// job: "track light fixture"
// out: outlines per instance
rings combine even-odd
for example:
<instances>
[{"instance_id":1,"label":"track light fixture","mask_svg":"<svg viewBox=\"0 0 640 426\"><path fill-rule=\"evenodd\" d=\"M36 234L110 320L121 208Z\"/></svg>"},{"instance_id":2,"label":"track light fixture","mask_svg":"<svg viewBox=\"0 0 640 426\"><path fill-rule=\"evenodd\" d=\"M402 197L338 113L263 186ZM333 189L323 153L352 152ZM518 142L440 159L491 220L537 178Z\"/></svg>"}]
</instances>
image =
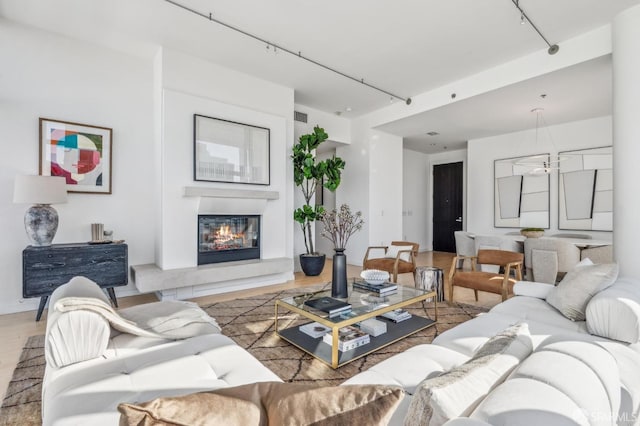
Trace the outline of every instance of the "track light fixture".
<instances>
[{"instance_id":1,"label":"track light fixture","mask_svg":"<svg viewBox=\"0 0 640 426\"><path fill-rule=\"evenodd\" d=\"M403 97L366 82L363 78L357 78L305 56L300 51L295 52L282 46L266 40L254 34L235 26L228 24L213 17L212 13L206 14L191 8L172 0L164 0L168 3L225 27L236 32L265 44L267 50L273 49L274 54L279 52L277 51L282 51L324 69L361 84L396 99L404 101L407 106L411 104L411 97Z\"/></svg>"},{"instance_id":2,"label":"track light fixture","mask_svg":"<svg viewBox=\"0 0 640 426\"><path fill-rule=\"evenodd\" d=\"M559 50L559 46L556 44L550 44L549 42L541 32L531 20L524 10L520 7L519 2L521 0L511 0L515 7L520 11L521 15L521 24L525 24L527 21L531 26L544 41L548 45L548 49L547 51L549 55L555 55Z\"/></svg>"}]
</instances>

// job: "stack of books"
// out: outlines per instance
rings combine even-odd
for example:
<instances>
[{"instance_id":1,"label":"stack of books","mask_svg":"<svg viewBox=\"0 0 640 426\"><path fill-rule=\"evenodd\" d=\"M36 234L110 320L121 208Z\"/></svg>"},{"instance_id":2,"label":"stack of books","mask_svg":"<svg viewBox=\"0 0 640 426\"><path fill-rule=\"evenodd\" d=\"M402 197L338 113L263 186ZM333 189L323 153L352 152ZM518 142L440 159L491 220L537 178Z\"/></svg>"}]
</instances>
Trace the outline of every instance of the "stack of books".
<instances>
[{"instance_id":1,"label":"stack of books","mask_svg":"<svg viewBox=\"0 0 640 426\"><path fill-rule=\"evenodd\" d=\"M331 329L317 322L310 323L299 326L299 331L300 331L314 338L318 338L323 336L332 330Z\"/></svg>"},{"instance_id":2,"label":"stack of books","mask_svg":"<svg viewBox=\"0 0 640 426\"><path fill-rule=\"evenodd\" d=\"M390 320L397 323L400 322L410 319L412 316L409 312L403 309L398 309L382 314L381 316Z\"/></svg>"},{"instance_id":3,"label":"stack of books","mask_svg":"<svg viewBox=\"0 0 640 426\"><path fill-rule=\"evenodd\" d=\"M351 304L329 297L320 297L322 298L311 299L304 302L306 306L325 312L329 314L329 316L334 316L347 311L351 310Z\"/></svg>"},{"instance_id":4,"label":"stack of books","mask_svg":"<svg viewBox=\"0 0 640 426\"><path fill-rule=\"evenodd\" d=\"M356 289L363 290L376 293L382 296L391 294L396 293L398 288L397 284L387 282L380 284L372 284L362 280L354 280L353 284L353 288Z\"/></svg>"},{"instance_id":5,"label":"stack of books","mask_svg":"<svg viewBox=\"0 0 640 426\"><path fill-rule=\"evenodd\" d=\"M370 343L370 335L353 326L348 326L339 329L339 334L338 338L339 342L338 351L345 352ZM323 341L332 347L332 333L328 333L323 336Z\"/></svg>"}]
</instances>

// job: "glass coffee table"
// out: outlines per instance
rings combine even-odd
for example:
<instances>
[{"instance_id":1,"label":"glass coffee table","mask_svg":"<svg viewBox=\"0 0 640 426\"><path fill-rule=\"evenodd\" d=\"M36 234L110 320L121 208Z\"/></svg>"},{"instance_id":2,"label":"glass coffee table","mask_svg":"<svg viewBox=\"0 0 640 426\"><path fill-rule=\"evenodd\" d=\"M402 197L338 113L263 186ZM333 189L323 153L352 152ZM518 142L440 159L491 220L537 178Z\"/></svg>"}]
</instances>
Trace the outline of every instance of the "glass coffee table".
<instances>
[{"instance_id":1,"label":"glass coffee table","mask_svg":"<svg viewBox=\"0 0 640 426\"><path fill-rule=\"evenodd\" d=\"M437 320L437 311L436 292L398 285L398 291L392 295L379 296L374 292L354 289L350 279L347 299L340 299L352 305L350 311L331 317L326 313L306 306L304 301L331 295L330 287L322 291L305 293L277 300L275 304L275 331L278 336L335 369L435 324ZM376 337L370 335L370 342L345 352L338 351L338 332L340 328L356 324L370 318L375 318L386 323L387 332ZM284 329L279 328L280 310L287 310L298 314L311 322L317 322L331 329L333 345L326 344L321 336L314 338L299 330L300 323ZM433 299L435 311L434 319L413 315L408 319L397 323L382 317L376 318L383 314L431 298Z\"/></svg>"}]
</instances>

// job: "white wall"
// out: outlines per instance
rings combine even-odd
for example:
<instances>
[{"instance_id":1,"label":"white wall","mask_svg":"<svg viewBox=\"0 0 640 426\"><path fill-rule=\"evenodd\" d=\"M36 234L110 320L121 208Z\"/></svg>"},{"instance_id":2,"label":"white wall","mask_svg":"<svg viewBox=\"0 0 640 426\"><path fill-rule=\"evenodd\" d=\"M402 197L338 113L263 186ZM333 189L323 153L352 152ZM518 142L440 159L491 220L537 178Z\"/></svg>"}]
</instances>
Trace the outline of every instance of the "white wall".
<instances>
[{"instance_id":1,"label":"white wall","mask_svg":"<svg viewBox=\"0 0 640 426\"><path fill-rule=\"evenodd\" d=\"M402 138L373 129L365 116L352 121L351 132L351 145L347 148L336 148L337 155L343 158L346 163L343 181L336 193L336 205L347 203L354 212L362 211L365 223L362 230L351 237L346 252L349 264L361 265L368 246L373 245L389 244L392 240L402 239Z\"/></svg>"},{"instance_id":2,"label":"white wall","mask_svg":"<svg viewBox=\"0 0 640 426\"><path fill-rule=\"evenodd\" d=\"M427 217L430 204L429 198L430 176L428 163L430 155L420 152L404 149L403 152L403 198L402 211L403 221L402 239L406 241L412 241L420 244L420 251L428 250L426 248L432 244L428 234L428 222Z\"/></svg>"},{"instance_id":3,"label":"white wall","mask_svg":"<svg viewBox=\"0 0 640 426\"><path fill-rule=\"evenodd\" d=\"M351 144L351 120L306 106L299 104L295 104L295 111L301 112L307 114L307 123L295 121L295 130L296 140L301 134L313 133L313 128L317 125L324 129L329 136L328 141L338 142L344 144Z\"/></svg>"},{"instance_id":4,"label":"white wall","mask_svg":"<svg viewBox=\"0 0 640 426\"><path fill-rule=\"evenodd\" d=\"M114 231L114 238L128 242L130 264L154 262L153 191L154 186L152 68L152 62L93 45L3 21L0 27L0 55L4 58L0 80L0 114L3 131L2 146L5 155L0 157L0 233L2 237L0 248L0 268L3 278L0 314L38 308L38 299L22 299L22 251L29 243L23 228L23 215L28 206L12 204L14 178L18 174L38 174L38 117L44 117L113 128L112 195L100 195L71 193L67 204L56 205L61 222L54 243L82 242L90 240L90 222L101 222ZM132 283L126 287L115 288L118 295L135 293Z\"/></svg>"},{"instance_id":5,"label":"white wall","mask_svg":"<svg viewBox=\"0 0 640 426\"><path fill-rule=\"evenodd\" d=\"M468 145L467 182L467 230L476 233L505 233L515 229L493 227L494 216L494 160L549 152L556 155L558 151L563 151L612 145L612 120L610 116L591 119L548 127L548 131L551 136L551 141L547 135L547 129L540 130L537 144L535 138L535 129L469 141ZM558 180L557 171L550 175L550 228L548 232L552 233L558 231ZM611 232L595 232L575 231L588 234L599 239L611 239Z\"/></svg>"}]
</instances>

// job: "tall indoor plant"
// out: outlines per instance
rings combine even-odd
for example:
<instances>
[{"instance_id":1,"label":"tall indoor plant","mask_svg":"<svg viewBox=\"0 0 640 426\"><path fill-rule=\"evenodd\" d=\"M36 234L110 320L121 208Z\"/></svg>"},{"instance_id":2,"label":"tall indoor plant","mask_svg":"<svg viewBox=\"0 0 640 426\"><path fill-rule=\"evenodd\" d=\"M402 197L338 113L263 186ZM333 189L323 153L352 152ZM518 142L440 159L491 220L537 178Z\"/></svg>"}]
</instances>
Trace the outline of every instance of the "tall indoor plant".
<instances>
[{"instance_id":1,"label":"tall indoor plant","mask_svg":"<svg viewBox=\"0 0 640 426\"><path fill-rule=\"evenodd\" d=\"M346 163L339 157L334 157L321 161L316 161L316 149L328 138L328 134L320 126L314 126L313 133L301 135L298 141L293 147L293 153L290 158L293 160L294 184L299 187L304 197L304 205L294 210L294 220L300 224L304 237L306 252L300 255L301 266L306 275L319 275L324 267L325 255L315 251L311 225L325 211L321 205L310 206L312 199L321 185L333 192L339 185L341 181L341 173Z\"/></svg>"}]
</instances>

